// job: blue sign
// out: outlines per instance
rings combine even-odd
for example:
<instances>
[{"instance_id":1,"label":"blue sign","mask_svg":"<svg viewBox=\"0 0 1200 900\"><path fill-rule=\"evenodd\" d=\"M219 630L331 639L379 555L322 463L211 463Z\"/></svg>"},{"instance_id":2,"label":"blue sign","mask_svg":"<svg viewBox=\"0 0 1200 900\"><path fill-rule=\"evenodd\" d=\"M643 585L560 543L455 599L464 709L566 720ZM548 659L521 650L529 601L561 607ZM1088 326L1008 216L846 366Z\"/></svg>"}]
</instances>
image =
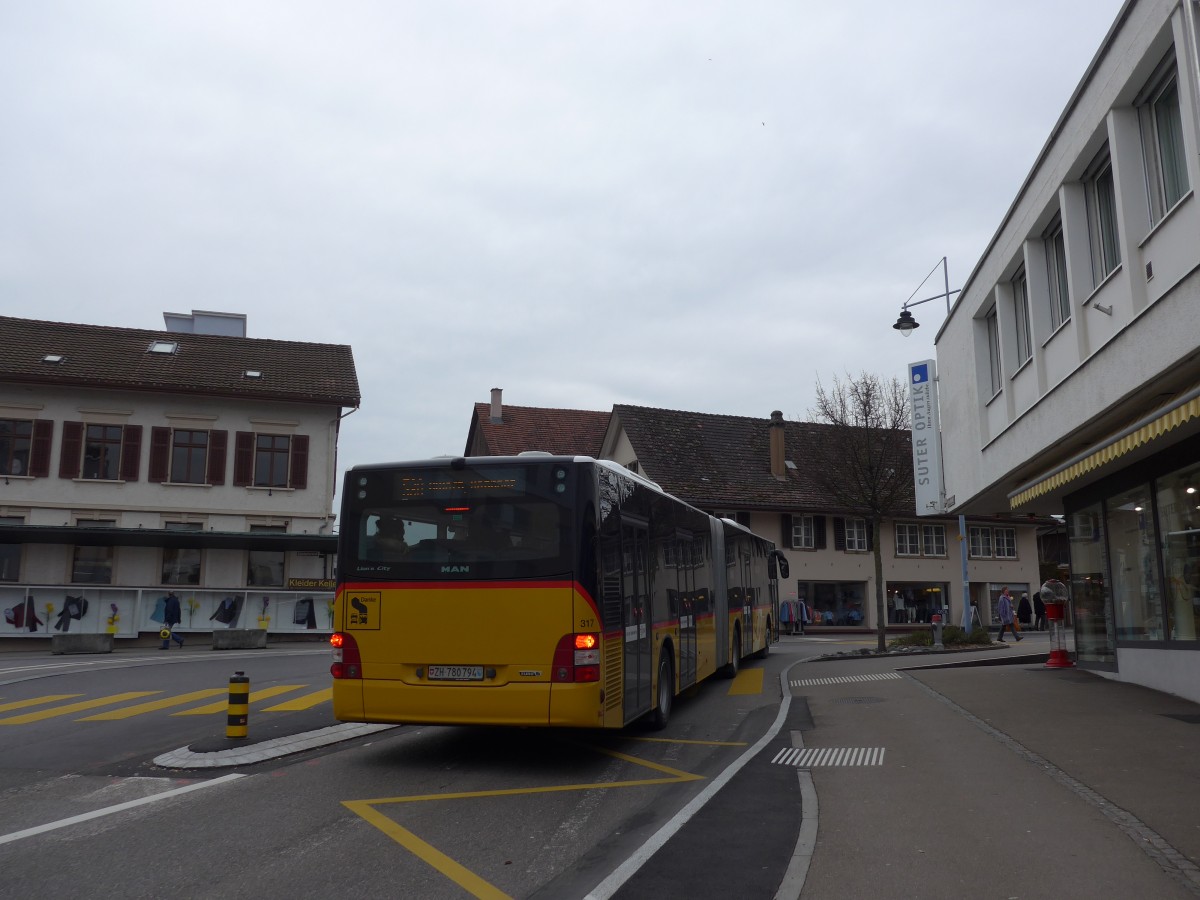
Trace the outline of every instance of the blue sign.
<instances>
[{"instance_id":1,"label":"blue sign","mask_svg":"<svg viewBox=\"0 0 1200 900\"><path fill-rule=\"evenodd\" d=\"M911 382L914 384L921 384L929 381L928 366L924 364L911 366L910 371Z\"/></svg>"}]
</instances>

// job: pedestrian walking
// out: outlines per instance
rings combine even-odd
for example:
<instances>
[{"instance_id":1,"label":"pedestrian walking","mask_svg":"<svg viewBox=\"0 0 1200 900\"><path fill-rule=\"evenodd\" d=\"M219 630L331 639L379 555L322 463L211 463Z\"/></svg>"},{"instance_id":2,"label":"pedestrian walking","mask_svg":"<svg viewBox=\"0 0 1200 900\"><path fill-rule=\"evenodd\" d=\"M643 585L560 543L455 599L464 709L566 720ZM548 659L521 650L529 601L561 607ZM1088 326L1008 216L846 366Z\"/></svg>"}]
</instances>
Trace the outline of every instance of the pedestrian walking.
<instances>
[{"instance_id":1,"label":"pedestrian walking","mask_svg":"<svg viewBox=\"0 0 1200 900\"><path fill-rule=\"evenodd\" d=\"M1034 629L1038 631L1043 631L1047 630L1046 606L1042 599L1039 591L1035 593L1033 600L1035 619Z\"/></svg>"},{"instance_id":2,"label":"pedestrian walking","mask_svg":"<svg viewBox=\"0 0 1200 900\"><path fill-rule=\"evenodd\" d=\"M184 638L175 628L182 622L181 605L178 596L171 592L164 598L163 613L163 622L164 628L169 630L169 634L164 639L160 649L169 649L171 640L174 639L181 649L184 643Z\"/></svg>"},{"instance_id":3,"label":"pedestrian walking","mask_svg":"<svg viewBox=\"0 0 1200 900\"><path fill-rule=\"evenodd\" d=\"M1017 607L1017 618L1022 628L1028 628L1032 626L1033 610L1028 594L1023 591Z\"/></svg>"},{"instance_id":4,"label":"pedestrian walking","mask_svg":"<svg viewBox=\"0 0 1200 900\"><path fill-rule=\"evenodd\" d=\"M1004 635L1006 629L1011 631L1018 642L1023 639L1014 625L1014 612L1012 600L1007 585L1002 590L998 600L997 613L1001 625L998 642L1005 642Z\"/></svg>"}]
</instances>

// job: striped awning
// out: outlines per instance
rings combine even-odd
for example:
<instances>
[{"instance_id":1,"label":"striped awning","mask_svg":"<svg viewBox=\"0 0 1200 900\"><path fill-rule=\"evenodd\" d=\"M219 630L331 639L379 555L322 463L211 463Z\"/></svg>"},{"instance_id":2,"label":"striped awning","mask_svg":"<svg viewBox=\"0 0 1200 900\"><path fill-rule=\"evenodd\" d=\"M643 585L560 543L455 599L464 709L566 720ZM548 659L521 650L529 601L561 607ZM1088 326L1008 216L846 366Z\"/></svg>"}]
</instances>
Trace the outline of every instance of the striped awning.
<instances>
[{"instance_id":1,"label":"striped awning","mask_svg":"<svg viewBox=\"0 0 1200 900\"><path fill-rule=\"evenodd\" d=\"M1200 419L1200 384L1178 396L1169 404L1102 441L1035 480L1024 485L1008 495L1011 509L1016 510L1028 502L1088 473L1165 434L1191 419Z\"/></svg>"}]
</instances>

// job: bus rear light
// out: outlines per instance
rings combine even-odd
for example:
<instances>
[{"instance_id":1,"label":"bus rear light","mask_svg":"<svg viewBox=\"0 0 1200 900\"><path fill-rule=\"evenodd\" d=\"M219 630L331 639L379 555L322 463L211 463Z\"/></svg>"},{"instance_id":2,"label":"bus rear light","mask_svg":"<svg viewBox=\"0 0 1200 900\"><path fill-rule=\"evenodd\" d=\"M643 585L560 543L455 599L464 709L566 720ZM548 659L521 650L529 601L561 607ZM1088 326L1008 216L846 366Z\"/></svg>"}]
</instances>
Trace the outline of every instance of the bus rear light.
<instances>
[{"instance_id":1,"label":"bus rear light","mask_svg":"<svg viewBox=\"0 0 1200 900\"><path fill-rule=\"evenodd\" d=\"M600 677L599 672L600 655L599 646L599 635L592 633L573 633L562 636L556 647L552 663L551 676L552 682L566 683L579 682L598 682Z\"/></svg>"},{"instance_id":2,"label":"bus rear light","mask_svg":"<svg viewBox=\"0 0 1200 900\"><path fill-rule=\"evenodd\" d=\"M332 648L333 660L330 670L333 679L362 679L361 658L357 643L352 635L341 632L335 632L329 637Z\"/></svg>"}]
</instances>

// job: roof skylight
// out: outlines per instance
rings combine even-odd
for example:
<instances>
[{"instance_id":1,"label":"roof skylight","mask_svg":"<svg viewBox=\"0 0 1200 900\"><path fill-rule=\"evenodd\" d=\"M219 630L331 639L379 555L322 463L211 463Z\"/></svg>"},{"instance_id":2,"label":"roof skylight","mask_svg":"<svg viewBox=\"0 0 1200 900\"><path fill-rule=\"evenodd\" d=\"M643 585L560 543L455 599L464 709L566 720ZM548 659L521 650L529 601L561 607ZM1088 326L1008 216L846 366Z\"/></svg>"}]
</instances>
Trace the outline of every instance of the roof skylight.
<instances>
[{"instance_id":1,"label":"roof skylight","mask_svg":"<svg viewBox=\"0 0 1200 900\"><path fill-rule=\"evenodd\" d=\"M148 353L170 355L176 353L178 347L178 343L173 341L157 340L151 343L148 349Z\"/></svg>"},{"instance_id":2,"label":"roof skylight","mask_svg":"<svg viewBox=\"0 0 1200 900\"><path fill-rule=\"evenodd\" d=\"M65 356L58 354L48 354L43 357L43 362L50 364L60 364L65 361Z\"/></svg>"}]
</instances>

